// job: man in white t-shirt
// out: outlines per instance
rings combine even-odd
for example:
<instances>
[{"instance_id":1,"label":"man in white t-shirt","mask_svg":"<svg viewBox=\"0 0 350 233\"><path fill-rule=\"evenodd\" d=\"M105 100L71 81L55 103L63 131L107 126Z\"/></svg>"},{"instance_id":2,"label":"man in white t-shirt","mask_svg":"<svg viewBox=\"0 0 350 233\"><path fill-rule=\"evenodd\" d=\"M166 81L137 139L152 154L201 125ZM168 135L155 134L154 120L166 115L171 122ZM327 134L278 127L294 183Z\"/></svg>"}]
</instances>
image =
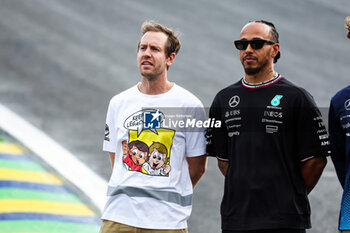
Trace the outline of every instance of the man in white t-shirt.
<instances>
[{"instance_id":1,"label":"man in white t-shirt","mask_svg":"<svg viewBox=\"0 0 350 233\"><path fill-rule=\"evenodd\" d=\"M194 95L167 79L167 71L172 64L180 48L179 40L172 30L167 28L162 25L146 22L142 26L142 37L138 43L137 62L142 78L140 83L113 97L110 102L106 119L106 126L103 150L108 151L113 170L108 186L108 199L102 216L103 222L100 233L125 232L158 233L187 232L187 220L191 214L193 189L205 171L207 162L205 154L206 150L205 130L203 126L206 119L202 103Z\"/></svg>"}]
</instances>

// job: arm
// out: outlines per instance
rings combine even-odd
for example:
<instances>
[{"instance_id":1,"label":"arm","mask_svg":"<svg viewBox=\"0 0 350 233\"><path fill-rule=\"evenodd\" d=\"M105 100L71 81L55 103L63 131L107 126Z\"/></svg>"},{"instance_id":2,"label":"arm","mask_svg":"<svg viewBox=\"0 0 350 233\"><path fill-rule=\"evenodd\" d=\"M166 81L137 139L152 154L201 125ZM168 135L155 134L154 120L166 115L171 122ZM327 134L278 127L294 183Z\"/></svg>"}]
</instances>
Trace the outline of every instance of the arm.
<instances>
[{"instance_id":1,"label":"arm","mask_svg":"<svg viewBox=\"0 0 350 233\"><path fill-rule=\"evenodd\" d=\"M218 158L218 166L221 172L225 177L227 172L227 171L229 163L228 162L228 161L219 160Z\"/></svg>"},{"instance_id":2,"label":"arm","mask_svg":"<svg viewBox=\"0 0 350 233\"><path fill-rule=\"evenodd\" d=\"M109 152L110 159L112 170L114 166L115 157L115 153Z\"/></svg>"},{"instance_id":3,"label":"arm","mask_svg":"<svg viewBox=\"0 0 350 233\"><path fill-rule=\"evenodd\" d=\"M194 188L198 182L205 172L207 167L207 159L206 155L201 155L203 156L191 157L187 157L187 161L189 165L189 172L193 187Z\"/></svg>"},{"instance_id":4,"label":"arm","mask_svg":"<svg viewBox=\"0 0 350 233\"><path fill-rule=\"evenodd\" d=\"M306 161L302 163L302 168L301 166L302 174L303 178L306 185L306 190L308 195L310 193L317 183L321 175L323 170L327 163L327 161L325 157L317 157Z\"/></svg>"},{"instance_id":5,"label":"arm","mask_svg":"<svg viewBox=\"0 0 350 233\"><path fill-rule=\"evenodd\" d=\"M345 132L343 132L343 130L340 125L339 119L333 106L332 102L331 102L329 110L329 115L328 120L330 139L332 149L331 158L333 162L339 181L343 188L344 188L346 170L345 141Z\"/></svg>"}]
</instances>

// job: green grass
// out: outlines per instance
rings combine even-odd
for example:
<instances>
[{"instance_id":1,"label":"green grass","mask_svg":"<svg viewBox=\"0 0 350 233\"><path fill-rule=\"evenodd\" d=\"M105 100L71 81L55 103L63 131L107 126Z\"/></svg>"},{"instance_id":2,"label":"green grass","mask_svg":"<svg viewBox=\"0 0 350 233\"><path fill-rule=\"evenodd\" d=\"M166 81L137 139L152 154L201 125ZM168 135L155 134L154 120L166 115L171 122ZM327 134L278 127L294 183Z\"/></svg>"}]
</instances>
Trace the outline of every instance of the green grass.
<instances>
[{"instance_id":1,"label":"green grass","mask_svg":"<svg viewBox=\"0 0 350 233\"><path fill-rule=\"evenodd\" d=\"M0 232L3 233L34 232L37 233L99 233L99 226L95 225L83 224L54 221L27 220L19 220L17 221L0 221Z\"/></svg>"}]
</instances>

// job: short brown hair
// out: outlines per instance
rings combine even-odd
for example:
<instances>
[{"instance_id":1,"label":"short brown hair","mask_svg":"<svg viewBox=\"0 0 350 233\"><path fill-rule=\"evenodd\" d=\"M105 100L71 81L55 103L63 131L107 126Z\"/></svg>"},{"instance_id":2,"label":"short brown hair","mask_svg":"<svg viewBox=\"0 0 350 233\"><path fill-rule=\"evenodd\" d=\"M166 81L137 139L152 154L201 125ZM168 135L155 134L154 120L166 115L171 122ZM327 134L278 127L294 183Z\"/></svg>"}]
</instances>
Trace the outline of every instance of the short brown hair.
<instances>
[{"instance_id":1,"label":"short brown hair","mask_svg":"<svg viewBox=\"0 0 350 233\"><path fill-rule=\"evenodd\" d=\"M151 31L152 32L161 32L165 33L168 37L166 44L166 54L168 58L172 53L178 54L177 53L179 52L181 45L177 34L173 30L162 25L151 21L146 21L141 25L142 36L146 33ZM138 42L138 49L139 51L140 43L140 39Z\"/></svg>"}]
</instances>

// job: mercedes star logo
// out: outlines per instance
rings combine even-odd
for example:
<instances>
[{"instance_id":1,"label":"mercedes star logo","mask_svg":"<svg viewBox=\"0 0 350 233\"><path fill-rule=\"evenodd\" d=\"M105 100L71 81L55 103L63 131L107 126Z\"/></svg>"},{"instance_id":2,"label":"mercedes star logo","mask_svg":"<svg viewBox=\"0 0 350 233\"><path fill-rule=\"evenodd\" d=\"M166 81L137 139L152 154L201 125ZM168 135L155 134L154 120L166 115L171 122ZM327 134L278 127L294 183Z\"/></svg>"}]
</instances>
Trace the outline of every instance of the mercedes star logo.
<instances>
[{"instance_id":1,"label":"mercedes star logo","mask_svg":"<svg viewBox=\"0 0 350 233\"><path fill-rule=\"evenodd\" d=\"M240 100L239 96L236 95L232 97L231 98L229 101L229 106L233 108L237 106L239 104Z\"/></svg>"},{"instance_id":2,"label":"mercedes star logo","mask_svg":"<svg viewBox=\"0 0 350 233\"><path fill-rule=\"evenodd\" d=\"M345 104L345 109L348 110L350 110L350 99L349 99L345 102L344 106Z\"/></svg>"}]
</instances>

